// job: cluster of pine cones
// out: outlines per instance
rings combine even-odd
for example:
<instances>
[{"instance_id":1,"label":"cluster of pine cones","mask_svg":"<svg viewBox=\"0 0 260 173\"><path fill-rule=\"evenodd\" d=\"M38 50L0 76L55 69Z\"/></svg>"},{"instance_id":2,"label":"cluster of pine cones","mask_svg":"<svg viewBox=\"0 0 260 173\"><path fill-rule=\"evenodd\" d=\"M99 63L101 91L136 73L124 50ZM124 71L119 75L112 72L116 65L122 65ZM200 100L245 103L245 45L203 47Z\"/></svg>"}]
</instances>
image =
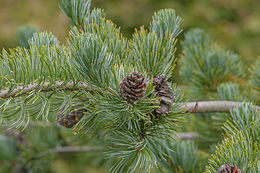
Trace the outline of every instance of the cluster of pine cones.
<instances>
[{"instance_id":1,"label":"cluster of pine cones","mask_svg":"<svg viewBox=\"0 0 260 173\"><path fill-rule=\"evenodd\" d=\"M133 72L128 75L124 78L120 84L119 91L121 98L131 103L135 103L136 102L145 95L146 91L147 82L143 74L139 72ZM153 115L158 116L165 116L169 113L169 109L170 105L174 103L175 99L170 87L167 83L167 79L165 75L162 75L158 76L154 76L153 79L153 84L155 88L155 93L160 99L160 107L155 109L153 112ZM86 110L79 110L73 111L66 115L62 114L62 110L60 110L56 119L60 125L61 125L67 128L71 128L77 124L83 116L85 111Z\"/></svg>"},{"instance_id":2,"label":"cluster of pine cones","mask_svg":"<svg viewBox=\"0 0 260 173\"><path fill-rule=\"evenodd\" d=\"M142 97L143 97L146 91L146 80L142 73L138 72L133 72L125 77L120 84L120 95L122 99L126 100L131 103L135 103L136 102ZM164 116L168 114L170 110L169 109L169 105L174 103L175 99L170 87L170 86L167 85L167 79L165 75L161 75L159 76L154 76L153 79L153 84L155 87L155 94L161 99L160 102L160 107L156 109L153 113L155 116L160 115Z\"/></svg>"}]
</instances>

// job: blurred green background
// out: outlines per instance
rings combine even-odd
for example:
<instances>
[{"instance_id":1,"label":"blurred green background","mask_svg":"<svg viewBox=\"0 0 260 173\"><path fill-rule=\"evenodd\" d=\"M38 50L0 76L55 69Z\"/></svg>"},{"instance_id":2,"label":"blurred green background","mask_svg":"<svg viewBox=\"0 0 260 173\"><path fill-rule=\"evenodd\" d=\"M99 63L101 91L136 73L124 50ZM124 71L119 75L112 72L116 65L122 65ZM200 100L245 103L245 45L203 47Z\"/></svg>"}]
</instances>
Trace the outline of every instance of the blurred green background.
<instances>
[{"instance_id":1,"label":"blurred green background","mask_svg":"<svg viewBox=\"0 0 260 173\"><path fill-rule=\"evenodd\" d=\"M93 0L92 7L96 7L103 8L110 19L120 26L124 35L128 37L132 35L134 28L138 28L143 25L147 25L151 21L151 17L156 10L163 8L174 8L178 15L182 16L184 32L188 29L196 27L206 30L221 47L234 51L240 55L246 64L251 64L260 53L259 45L260 41L260 9L259 0L176 0ZM69 27L69 22L58 8L58 0L0 0L0 48L7 48L17 46L16 35L16 30L20 25L29 24L41 31L51 31L58 37L61 42L65 42ZM183 39L183 33L179 38Z\"/></svg>"}]
</instances>

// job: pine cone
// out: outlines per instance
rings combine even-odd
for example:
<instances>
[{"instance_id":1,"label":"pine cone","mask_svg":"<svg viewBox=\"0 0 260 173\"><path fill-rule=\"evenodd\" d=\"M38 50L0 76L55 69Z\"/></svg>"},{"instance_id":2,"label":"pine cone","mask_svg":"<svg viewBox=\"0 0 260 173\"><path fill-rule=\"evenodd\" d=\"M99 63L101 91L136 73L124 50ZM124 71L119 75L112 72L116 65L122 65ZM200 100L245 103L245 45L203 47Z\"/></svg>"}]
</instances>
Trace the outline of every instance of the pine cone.
<instances>
[{"instance_id":1,"label":"pine cone","mask_svg":"<svg viewBox=\"0 0 260 173\"><path fill-rule=\"evenodd\" d=\"M75 110L77 111L73 111L66 115L60 113L61 111L58 112L58 115L56 119L60 125L61 125L67 128L71 128L78 123L83 116L83 112L86 110Z\"/></svg>"},{"instance_id":2,"label":"pine cone","mask_svg":"<svg viewBox=\"0 0 260 173\"><path fill-rule=\"evenodd\" d=\"M225 165L220 166L217 171L217 173L243 173L235 164L234 166L227 164L223 164Z\"/></svg>"},{"instance_id":3,"label":"pine cone","mask_svg":"<svg viewBox=\"0 0 260 173\"><path fill-rule=\"evenodd\" d=\"M133 103L137 101L142 97L143 97L146 91L146 82L144 77L142 73L138 72L133 72L125 77L120 84L120 90L119 90L121 98L128 101L128 102Z\"/></svg>"},{"instance_id":4,"label":"pine cone","mask_svg":"<svg viewBox=\"0 0 260 173\"><path fill-rule=\"evenodd\" d=\"M154 76L153 79L153 85L156 86L155 89L155 94L159 96L161 100L160 103L160 108L155 109L154 114L157 115L162 115L164 116L168 114L169 112L169 105L174 103L175 100L174 95L171 90L170 86L167 85L167 80L165 75L161 75L159 76Z\"/></svg>"}]
</instances>

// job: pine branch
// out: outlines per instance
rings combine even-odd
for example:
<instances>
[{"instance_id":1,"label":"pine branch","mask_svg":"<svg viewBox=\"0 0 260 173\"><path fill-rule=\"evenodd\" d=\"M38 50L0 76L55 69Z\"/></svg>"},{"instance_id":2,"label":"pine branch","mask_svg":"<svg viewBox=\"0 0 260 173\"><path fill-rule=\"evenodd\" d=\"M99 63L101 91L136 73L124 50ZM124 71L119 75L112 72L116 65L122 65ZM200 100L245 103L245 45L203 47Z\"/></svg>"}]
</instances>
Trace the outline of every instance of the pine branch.
<instances>
[{"instance_id":1,"label":"pine branch","mask_svg":"<svg viewBox=\"0 0 260 173\"><path fill-rule=\"evenodd\" d=\"M253 95L253 96L258 104L259 102L260 104L260 57L259 57L250 70L250 78L249 83L251 87L254 94Z\"/></svg>"},{"instance_id":2,"label":"pine branch","mask_svg":"<svg viewBox=\"0 0 260 173\"><path fill-rule=\"evenodd\" d=\"M242 77L243 72L242 63L238 55L229 51L225 51L212 42L209 36L200 29L193 29L185 34L185 39L181 43L183 50L182 56L179 63L180 65L180 75L186 85L188 89L189 94L193 96L193 98L199 97L203 99L214 98L215 92L220 84L226 82L237 82L237 79Z\"/></svg>"},{"instance_id":3,"label":"pine branch","mask_svg":"<svg viewBox=\"0 0 260 173\"><path fill-rule=\"evenodd\" d=\"M59 81L52 83L48 82L44 82L41 84L35 83L24 86L19 86L15 88L11 91L9 93L9 89L0 90L0 99L3 98L7 98L20 96L27 93L30 93L31 91L38 90L42 92L46 92L51 91L58 89L69 90L74 90L87 89L85 90L90 89L90 86L86 83L80 82L82 83L77 84L70 82L65 83L64 81Z\"/></svg>"},{"instance_id":4,"label":"pine branch","mask_svg":"<svg viewBox=\"0 0 260 173\"><path fill-rule=\"evenodd\" d=\"M36 84L38 83L31 84L24 86L19 86L15 88L14 88L10 93L8 89L0 90L0 99L1 99L20 96L35 90L36 89L42 92L46 92L58 89L67 90L74 90L76 91L82 89L90 90L92 88L86 83L82 82L76 85L75 83L71 82L64 83L63 81L57 81L52 84L49 82L45 82L41 84ZM201 101L197 102L188 102L182 107L188 111L186 112L195 113L201 113L220 112L229 112L230 109L239 105L243 103L244 102L226 101ZM256 106L256 110L260 110L260 106Z\"/></svg>"}]
</instances>

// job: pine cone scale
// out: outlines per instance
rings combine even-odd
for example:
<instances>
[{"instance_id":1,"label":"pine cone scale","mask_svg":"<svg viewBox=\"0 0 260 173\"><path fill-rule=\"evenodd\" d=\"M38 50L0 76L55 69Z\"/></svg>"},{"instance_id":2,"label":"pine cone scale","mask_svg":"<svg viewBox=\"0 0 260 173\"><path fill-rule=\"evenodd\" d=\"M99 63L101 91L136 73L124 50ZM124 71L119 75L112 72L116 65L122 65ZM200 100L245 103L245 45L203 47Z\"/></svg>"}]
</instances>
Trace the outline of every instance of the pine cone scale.
<instances>
[{"instance_id":1,"label":"pine cone scale","mask_svg":"<svg viewBox=\"0 0 260 173\"><path fill-rule=\"evenodd\" d=\"M133 87L133 88L137 87L138 83L135 83L128 79L124 79L123 82L127 87Z\"/></svg>"},{"instance_id":2,"label":"pine cone scale","mask_svg":"<svg viewBox=\"0 0 260 173\"><path fill-rule=\"evenodd\" d=\"M123 81L124 84L128 87L135 88L139 88L141 84L143 84L144 79L143 78L139 80L137 78L135 81L130 79L131 78L125 78Z\"/></svg>"},{"instance_id":3,"label":"pine cone scale","mask_svg":"<svg viewBox=\"0 0 260 173\"><path fill-rule=\"evenodd\" d=\"M173 104L174 102L172 98L173 97L162 96L160 97L162 102L166 103Z\"/></svg>"},{"instance_id":4,"label":"pine cone scale","mask_svg":"<svg viewBox=\"0 0 260 173\"><path fill-rule=\"evenodd\" d=\"M132 91L136 92L140 92L140 93L144 91L146 89L146 85L144 84L139 85L137 88L131 88Z\"/></svg>"},{"instance_id":5,"label":"pine cone scale","mask_svg":"<svg viewBox=\"0 0 260 173\"><path fill-rule=\"evenodd\" d=\"M156 113L160 114L164 114L164 113L169 111L169 106L165 104L160 103L160 108L157 108L156 111L155 109Z\"/></svg>"}]
</instances>

